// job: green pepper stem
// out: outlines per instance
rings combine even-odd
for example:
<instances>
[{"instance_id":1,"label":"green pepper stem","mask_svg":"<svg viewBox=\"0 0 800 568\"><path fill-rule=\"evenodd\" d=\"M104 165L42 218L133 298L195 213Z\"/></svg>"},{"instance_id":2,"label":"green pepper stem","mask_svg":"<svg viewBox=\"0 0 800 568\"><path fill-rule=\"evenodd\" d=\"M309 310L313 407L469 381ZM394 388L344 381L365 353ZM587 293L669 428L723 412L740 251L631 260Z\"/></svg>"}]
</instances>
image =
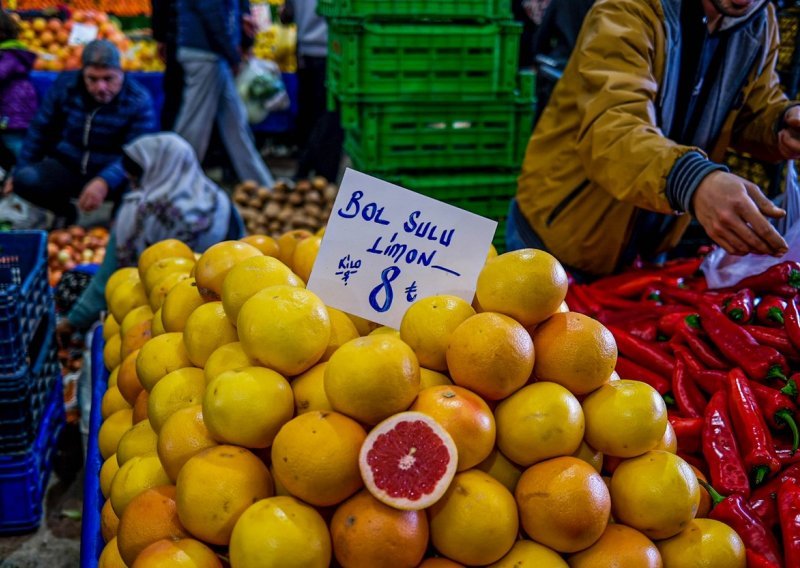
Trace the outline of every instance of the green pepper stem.
<instances>
[{"instance_id":1,"label":"green pepper stem","mask_svg":"<svg viewBox=\"0 0 800 568\"><path fill-rule=\"evenodd\" d=\"M762 484L766 477L769 472L769 467L765 465L759 465L754 468L754 485L758 486Z\"/></svg>"},{"instance_id":2,"label":"green pepper stem","mask_svg":"<svg viewBox=\"0 0 800 568\"><path fill-rule=\"evenodd\" d=\"M784 387L780 389L780 392L792 398L797 397L800 392L796 383L794 379L789 379Z\"/></svg>"},{"instance_id":3,"label":"green pepper stem","mask_svg":"<svg viewBox=\"0 0 800 568\"><path fill-rule=\"evenodd\" d=\"M700 328L700 318L698 314L693 314L686 317L685 321L690 327L695 328Z\"/></svg>"},{"instance_id":4,"label":"green pepper stem","mask_svg":"<svg viewBox=\"0 0 800 568\"><path fill-rule=\"evenodd\" d=\"M667 405L673 406L677 403L672 395L667 393L667 394L662 395L663 400L664 400Z\"/></svg>"},{"instance_id":5,"label":"green pepper stem","mask_svg":"<svg viewBox=\"0 0 800 568\"><path fill-rule=\"evenodd\" d=\"M768 373L766 377L768 379L779 379L785 381L788 379L777 364L769 369Z\"/></svg>"},{"instance_id":6,"label":"green pepper stem","mask_svg":"<svg viewBox=\"0 0 800 568\"><path fill-rule=\"evenodd\" d=\"M775 418L786 424L792 432L792 454L794 454L800 446L800 431L798 431L798 427L792 413L789 409L782 409L775 413Z\"/></svg>"},{"instance_id":7,"label":"green pepper stem","mask_svg":"<svg viewBox=\"0 0 800 568\"><path fill-rule=\"evenodd\" d=\"M768 319L776 322L784 326L784 318L783 314L779 308L775 307L768 308Z\"/></svg>"},{"instance_id":8,"label":"green pepper stem","mask_svg":"<svg viewBox=\"0 0 800 568\"><path fill-rule=\"evenodd\" d=\"M744 318L744 312L741 308L736 308L731 310L728 314L730 318L734 321L739 322L743 320Z\"/></svg>"},{"instance_id":9,"label":"green pepper stem","mask_svg":"<svg viewBox=\"0 0 800 568\"><path fill-rule=\"evenodd\" d=\"M710 484L703 480L698 478L699 483L708 493L714 505L718 505L720 503L725 500L725 497L715 490Z\"/></svg>"}]
</instances>

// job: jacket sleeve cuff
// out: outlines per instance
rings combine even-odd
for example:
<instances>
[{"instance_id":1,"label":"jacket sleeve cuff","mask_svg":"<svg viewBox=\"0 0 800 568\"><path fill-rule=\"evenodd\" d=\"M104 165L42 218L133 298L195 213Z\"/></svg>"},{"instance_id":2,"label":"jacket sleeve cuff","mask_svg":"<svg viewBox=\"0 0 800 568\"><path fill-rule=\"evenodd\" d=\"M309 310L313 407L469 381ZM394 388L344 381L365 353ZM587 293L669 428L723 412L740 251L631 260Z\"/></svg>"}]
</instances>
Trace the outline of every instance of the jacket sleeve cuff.
<instances>
[{"instance_id":1,"label":"jacket sleeve cuff","mask_svg":"<svg viewBox=\"0 0 800 568\"><path fill-rule=\"evenodd\" d=\"M124 171L121 165L121 160L118 160L100 172L97 176L98 177L106 181L109 187L109 194L118 190L126 180Z\"/></svg>"},{"instance_id":2,"label":"jacket sleeve cuff","mask_svg":"<svg viewBox=\"0 0 800 568\"><path fill-rule=\"evenodd\" d=\"M679 158L675 163L667 177L666 196L672 208L677 211L684 212L690 212L690 207L693 194L704 178L714 171L730 171L726 166L710 161L699 152L691 151Z\"/></svg>"}]
</instances>

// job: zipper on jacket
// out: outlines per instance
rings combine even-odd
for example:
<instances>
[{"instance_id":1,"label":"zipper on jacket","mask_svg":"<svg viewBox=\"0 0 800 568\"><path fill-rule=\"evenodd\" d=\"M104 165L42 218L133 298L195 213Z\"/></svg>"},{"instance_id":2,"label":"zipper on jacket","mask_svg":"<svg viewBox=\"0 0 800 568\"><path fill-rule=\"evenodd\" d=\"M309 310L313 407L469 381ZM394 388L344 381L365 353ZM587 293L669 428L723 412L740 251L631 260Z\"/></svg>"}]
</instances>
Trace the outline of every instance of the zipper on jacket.
<instances>
[{"instance_id":1,"label":"zipper on jacket","mask_svg":"<svg viewBox=\"0 0 800 568\"><path fill-rule=\"evenodd\" d=\"M90 156L90 152L88 148L89 139L92 123L94 117L100 109L100 106L88 114L85 121L83 137L84 152L81 163L81 173L86 176L87 172Z\"/></svg>"},{"instance_id":2,"label":"zipper on jacket","mask_svg":"<svg viewBox=\"0 0 800 568\"><path fill-rule=\"evenodd\" d=\"M564 199L555 206L547 218L546 222L546 226L550 226L569 204L576 199L589 184L590 183L588 179L586 179L569 193Z\"/></svg>"}]
</instances>

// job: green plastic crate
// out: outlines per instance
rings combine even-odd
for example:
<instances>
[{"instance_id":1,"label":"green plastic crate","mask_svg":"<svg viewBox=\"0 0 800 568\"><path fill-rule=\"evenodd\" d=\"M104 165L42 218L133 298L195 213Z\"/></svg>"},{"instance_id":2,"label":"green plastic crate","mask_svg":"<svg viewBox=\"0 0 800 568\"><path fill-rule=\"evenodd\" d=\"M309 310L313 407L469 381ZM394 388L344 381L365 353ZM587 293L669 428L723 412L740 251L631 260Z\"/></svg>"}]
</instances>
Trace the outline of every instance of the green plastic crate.
<instances>
[{"instance_id":1,"label":"green plastic crate","mask_svg":"<svg viewBox=\"0 0 800 568\"><path fill-rule=\"evenodd\" d=\"M345 149L356 167L363 170L385 172L471 168L519 168L531 133L535 104L529 100L518 100L513 102L488 101L481 104L442 102L421 103L361 104L350 109L357 114L356 126L345 129Z\"/></svg>"},{"instance_id":2,"label":"green plastic crate","mask_svg":"<svg viewBox=\"0 0 800 568\"><path fill-rule=\"evenodd\" d=\"M358 97L365 102L391 102L399 100L445 97L449 100L464 100L470 97L499 97L510 98L515 88L521 26L514 22L498 22L483 24L419 24L409 25L378 23L338 22L330 26L327 80L329 93L342 98Z\"/></svg>"},{"instance_id":3,"label":"green plastic crate","mask_svg":"<svg viewBox=\"0 0 800 568\"><path fill-rule=\"evenodd\" d=\"M507 18L511 17L511 0L318 0L318 13L328 18L342 18L407 19L411 18L450 19L456 20L465 19L481 20Z\"/></svg>"},{"instance_id":4,"label":"green plastic crate","mask_svg":"<svg viewBox=\"0 0 800 568\"><path fill-rule=\"evenodd\" d=\"M401 174L376 175L385 180L416 192L496 221L498 225L493 242L499 253L504 250L506 220L510 199L516 195L518 171L502 172L486 172L466 173L459 171L446 174L438 172L431 175Z\"/></svg>"}]
</instances>

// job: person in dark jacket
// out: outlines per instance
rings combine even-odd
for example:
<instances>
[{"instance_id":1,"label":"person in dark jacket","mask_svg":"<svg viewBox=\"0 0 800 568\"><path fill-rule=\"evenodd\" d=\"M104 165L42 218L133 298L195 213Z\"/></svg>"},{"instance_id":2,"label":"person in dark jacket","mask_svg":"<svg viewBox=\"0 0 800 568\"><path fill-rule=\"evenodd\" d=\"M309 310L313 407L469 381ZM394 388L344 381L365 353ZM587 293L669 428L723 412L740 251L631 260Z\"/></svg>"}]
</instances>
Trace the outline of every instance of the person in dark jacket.
<instances>
[{"instance_id":1,"label":"person in dark jacket","mask_svg":"<svg viewBox=\"0 0 800 568\"><path fill-rule=\"evenodd\" d=\"M153 37L158 44L159 55L165 64L163 83L164 101L160 118L162 130L172 130L182 103L184 84L184 76L182 67L177 58L178 14L177 0L152 0L152 29Z\"/></svg>"},{"instance_id":2,"label":"person in dark jacket","mask_svg":"<svg viewBox=\"0 0 800 568\"><path fill-rule=\"evenodd\" d=\"M215 122L234 169L240 180L253 180L263 186L271 187L274 180L257 149L248 121L245 106L237 91L234 78L239 71L244 51L248 49L254 32L248 0L178 0L178 59L184 69L185 85L182 105L175 126L175 131L192 145L201 163L205 156Z\"/></svg>"},{"instance_id":3,"label":"person in dark jacket","mask_svg":"<svg viewBox=\"0 0 800 568\"><path fill-rule=\"evenodd\" d=\"M52 211L66 223L73 223L78 215L71 199L78 198L77 205L83 211L94 211L108 198L118 202L126 182L121 163L122 147L139 136L157 130L152 101L146 89L123 73L120 67L120 54L114 45L104 40L96 40L84 48L81 72L63 72L46 96L29 129L13 175L6 183L4 193L15 192L21 197L39 206Z\"/></svg>"},{"instance_id":4,"label":"person in dark jacket","mask_svg":"<svg viewBox=\"0 0 800 568\"><path fill-rule=\"evenodd\" d=\"M18 155L27 129L37 110L37 95L29 76L36 59L36 54L27 49L25 45L17 40L19 29L18 25L8 13L0 11L0 138L5 146L14 156ZM7 171L14 163L0 163Z\"/></svg>"}]
</instances>

